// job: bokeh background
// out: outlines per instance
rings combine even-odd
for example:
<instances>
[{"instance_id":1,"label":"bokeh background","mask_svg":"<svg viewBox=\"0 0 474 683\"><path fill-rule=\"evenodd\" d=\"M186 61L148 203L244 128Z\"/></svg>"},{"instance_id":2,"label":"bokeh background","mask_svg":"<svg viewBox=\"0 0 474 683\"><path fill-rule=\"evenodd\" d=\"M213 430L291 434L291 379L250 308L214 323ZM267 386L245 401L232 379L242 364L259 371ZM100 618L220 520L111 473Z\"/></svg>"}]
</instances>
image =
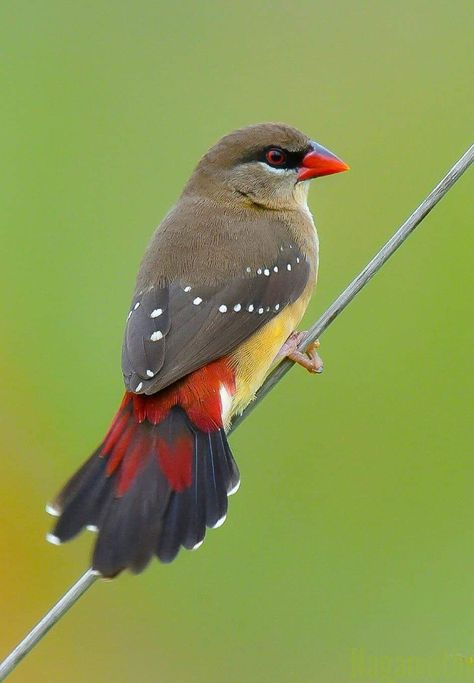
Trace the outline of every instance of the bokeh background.
<instances>
[{"instance_id":1,"label":"bokeh background","mask_svg":"<svg viewBox=\"0 0 474 683\"><path fill-rule=\"evenodd\" d=\"M0 655L4 655L87 566L91 535L59 548L43 541L50 523L43 506L101 438L121 397L120 349L122 331L138 263L150 235L176 197L200 155L221 135L244 124L279 119L300 127L351 163L351 173L314 181L309 198L322 238L320 284L306 321L319 315L472 141L472 4L467 1L335 2L206 2L4 0L0 5L0 228L1 232L0 443ZM11 676L12 682L255 682L316 681L378 683L385 680L474 680L473 664L453 672L442 657L474 656L474 472L470 428L472 388L472 322L473 172L467 174L321 340L326 373L314 378L296 368L231 437L243 484L223 529L210 533L198 553L183 552L172 566L151 565L144 575L96 585ZM418 673L405 662L418 660Z\"/></svg>"}]
</instances>

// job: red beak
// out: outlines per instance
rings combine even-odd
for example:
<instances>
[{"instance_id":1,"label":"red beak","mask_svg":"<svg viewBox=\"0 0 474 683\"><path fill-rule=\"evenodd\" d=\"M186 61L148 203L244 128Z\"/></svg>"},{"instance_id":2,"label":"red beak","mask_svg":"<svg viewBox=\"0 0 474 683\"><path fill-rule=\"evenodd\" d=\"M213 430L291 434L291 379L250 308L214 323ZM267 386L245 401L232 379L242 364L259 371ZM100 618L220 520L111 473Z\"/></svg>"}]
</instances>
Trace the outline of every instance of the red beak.
<instances>
[{"instance_id":1,"label":"red beak","mask_svg":"<svg viewBox=\"0 0 474 683\"><path fill-rule=\"evenodd\" d=\"M350 167L343 161L331 152L314 141L311 145L311 150L303 158L298 174L298 181L308 180L312 178L333 174L349 170Z\"/></svg>"}]
</instances>

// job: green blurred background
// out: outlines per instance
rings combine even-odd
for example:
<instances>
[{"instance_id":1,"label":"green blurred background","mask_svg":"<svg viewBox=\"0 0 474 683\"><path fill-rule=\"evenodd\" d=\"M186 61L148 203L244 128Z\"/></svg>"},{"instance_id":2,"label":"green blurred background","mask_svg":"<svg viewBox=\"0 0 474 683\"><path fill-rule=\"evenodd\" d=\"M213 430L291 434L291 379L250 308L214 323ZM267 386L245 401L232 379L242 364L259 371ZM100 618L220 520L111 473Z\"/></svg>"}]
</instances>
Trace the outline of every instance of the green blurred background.
<instances>
[{"instance_id":1,"label":"green blurred background","mask_svg":"<svg viewBox=\"0 0 474 683\"><path fill-rule=\"evenodd\" d=\"M0 6L0 191L2 331L0 342L0 498L0 656L9 649L87 566L91 535L58 549L43 540L50 523L43 505L100 440L122 395L119 346L138 262L152 231L174 201L200 155L221 135L244 124L281 119L302 129L351 163L351 173L315 181L309 196L322 239L319 289L306 318L308 323L322 311L472 142L472 3L467 1L339 2L201 2L4 0ZM411 239L322 338L325 375L315 378L296 368L237 431L231 440L243 477L223 530L211 532L199 553L183 552L170 567L152 563L144 575L97 585L14 672L11 681L222 682L349 682L474 680L474 666L442 671L440 656L474 656L474 470L470 434L473 334L467 304L472 283L473 211L471 172L460 181ZM433 669L433 675L396 674L396 661L414 657Z\"/></svg>"}]
</instances>

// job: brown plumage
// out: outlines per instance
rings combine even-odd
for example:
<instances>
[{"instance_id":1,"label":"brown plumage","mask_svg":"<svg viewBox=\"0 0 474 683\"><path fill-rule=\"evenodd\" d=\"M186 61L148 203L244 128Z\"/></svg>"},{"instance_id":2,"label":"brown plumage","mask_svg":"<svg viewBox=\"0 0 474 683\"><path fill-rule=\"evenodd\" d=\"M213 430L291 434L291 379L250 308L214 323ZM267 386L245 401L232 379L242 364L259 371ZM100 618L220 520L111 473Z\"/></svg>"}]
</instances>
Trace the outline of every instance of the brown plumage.
<instances>
[{"instance_id":1,"label":"brown plumage","mask_svg":"<svg viewBox=\"0 0 474 683\"><path fill-rule=\"evenodd\" d=\"M307 203L307 179L347 169L345 164L299 131L283 124L263 124L241 129L223 138L202 157L179 199L153 236L140 268L125 331L122 365L127 395L103 444L60 494L53 508L60 516L52 538L65 541L87 525L99 528L93 566L107 577L126 567L139 572L155 552L164 562L174 558L180 546L194 547L202 542L206 526L219 526L226 515L228 494L238 485L238 473L224 435L233 415L244 408L259 387L283 344L296 328L308 304L318 271L318 238Z\"/></svg>"}]
</instances>

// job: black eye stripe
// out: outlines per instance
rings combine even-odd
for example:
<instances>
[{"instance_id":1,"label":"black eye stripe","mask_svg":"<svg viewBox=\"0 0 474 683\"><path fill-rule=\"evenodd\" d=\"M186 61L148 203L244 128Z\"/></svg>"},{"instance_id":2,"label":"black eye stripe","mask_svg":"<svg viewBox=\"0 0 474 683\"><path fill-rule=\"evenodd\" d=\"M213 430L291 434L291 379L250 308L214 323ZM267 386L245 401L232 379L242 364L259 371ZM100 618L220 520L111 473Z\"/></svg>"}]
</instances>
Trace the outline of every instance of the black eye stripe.
<instances>
[{"instance_id":1,"label":"black eye stripe","mask_svg":"<svg viewBox=\"0 0 474 683\"><path fill-rule=\"evenodd\" d=\"M281 150L286 156L285 163L278 164L278 168L287 169L295 169L299 167L303 158L309 150L308 149L297 151L290 151L276 145L270 145L253 153L242 160L241 163L247 163L256 161L265 163L269 166L267 159L267 153L271 150Z\"/></svg>"},{"instance_id":2,"label":"black eye stripe","mask_svg":"<svg viewBox=\"0 0 474 683\"><path fill-rule=\"evenodd\" d=\"M278 165L279 168L288 169L293 169L298 167L305 153L300 151L296 152L292 152L287 150L283 148L275 147L268 147L261 151L259 156L258 161L262 161L268 163L267 157L267 153L271 150L280 150L285 155L285 159L284 163Z\"/></svg>"}]
</instances>

